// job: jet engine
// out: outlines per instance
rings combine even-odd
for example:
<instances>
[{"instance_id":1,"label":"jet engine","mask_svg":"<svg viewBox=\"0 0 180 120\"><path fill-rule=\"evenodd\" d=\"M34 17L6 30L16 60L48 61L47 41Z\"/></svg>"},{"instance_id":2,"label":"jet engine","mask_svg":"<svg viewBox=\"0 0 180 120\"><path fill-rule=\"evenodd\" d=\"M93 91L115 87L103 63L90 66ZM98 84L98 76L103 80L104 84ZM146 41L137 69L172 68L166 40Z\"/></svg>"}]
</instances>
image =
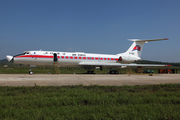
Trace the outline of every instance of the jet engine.
<instances>
[{"instance_id":1,"label":"jet engine","mask_svg":"<svg viewBox=\"0 0 180 120\"><path fill-rule=\"evenodd\" d=\"M139 57L128 55L121 55L123 56L119 56L118 62L123 63L131 63L139 59Z\"/></svg>"}]
</instances>

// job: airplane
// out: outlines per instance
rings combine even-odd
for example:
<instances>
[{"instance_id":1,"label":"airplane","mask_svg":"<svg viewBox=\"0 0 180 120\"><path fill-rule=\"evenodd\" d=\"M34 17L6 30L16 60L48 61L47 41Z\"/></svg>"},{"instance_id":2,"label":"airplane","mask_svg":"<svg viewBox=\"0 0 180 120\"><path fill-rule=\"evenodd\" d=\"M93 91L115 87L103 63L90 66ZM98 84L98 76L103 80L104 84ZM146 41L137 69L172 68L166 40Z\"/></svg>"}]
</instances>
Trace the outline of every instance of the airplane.
<instances>
[{"instance_id":1,"label":"airplane","mask_svg":"<svg viewBox=\"0 0 180 120\"><path fill-rule=\"evenodd\" d=\"M117 55L103 54L98 54L79 52L67 52L47 51L40 51L42 50L36 51L25 51L21 54L13 56L7 55L6 57L9 62L11 61L16 64L36 65L41 65L52 66L56 63L58 63L58 65L62 67L67 66L75 67L80 66L86 69L87 73L94 74L94 69L98 68L103 71L103 68L108 68L112 74L118 74L118 71L113 69L122 68L124 68L128 66L170 66L172 65L167 65L147 64L137 64L133 63L133 62L141 60L142 48L143 50L144 43L146 43L154 41L168 40L168 38L164 38L162 39L152 39L146 40L134 39L130 39L128 40L133 41L133 43L127 51L123 53L115 54Z\"/></svg>"}]
</instances>

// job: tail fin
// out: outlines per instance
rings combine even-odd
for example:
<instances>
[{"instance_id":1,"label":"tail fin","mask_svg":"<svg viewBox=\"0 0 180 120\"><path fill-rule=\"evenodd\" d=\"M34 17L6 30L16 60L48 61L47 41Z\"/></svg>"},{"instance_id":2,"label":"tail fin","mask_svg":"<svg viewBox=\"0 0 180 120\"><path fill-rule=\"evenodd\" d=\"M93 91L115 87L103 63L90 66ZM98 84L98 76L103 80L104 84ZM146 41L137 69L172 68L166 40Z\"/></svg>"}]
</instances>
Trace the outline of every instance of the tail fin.
<instances>
[{"instance_id":1,"label":"tail fin","mask_svg":"<svg viewBox=\"0 0 180 120\"><path fill-rule=\"evenodd\" d=\"M125 53L126 54L134 55L140 57L142 53L142 50L145 42L146 43L153 41L168 40L168 38L163 38L165 39L155 39L145 40L133 39L129 39L130 41L134 41L132 45L130 47Z\"/></svg>"}]
</instances>

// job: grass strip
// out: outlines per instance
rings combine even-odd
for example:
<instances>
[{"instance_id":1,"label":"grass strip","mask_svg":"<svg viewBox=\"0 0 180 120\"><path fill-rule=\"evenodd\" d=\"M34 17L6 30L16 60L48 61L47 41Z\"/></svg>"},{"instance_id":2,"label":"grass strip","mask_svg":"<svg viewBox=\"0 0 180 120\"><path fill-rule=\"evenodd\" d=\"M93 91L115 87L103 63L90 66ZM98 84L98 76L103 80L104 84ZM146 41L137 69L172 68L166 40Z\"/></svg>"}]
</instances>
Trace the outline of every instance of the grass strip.
<instances>
[{"instance_id":1,"label":"grass strip","mask_svg":"<svg viewBox=\"0 0 180 120\"><path fill-rule=\"evenodd\" d=\"M167 120L176 119L180 119L180 84L162 84L158 85L154 85L132 86L100 86L96 85L88 86L76 85L78 86L39 86L35 85L34 87L20 87L0 86L0 119L58 119L62 120L77 119L79 120L84 119L91 120L102 119L106 120L133 119L143 120L146 119L153 120L160 119Z\"/></svg>"}]
</instances>

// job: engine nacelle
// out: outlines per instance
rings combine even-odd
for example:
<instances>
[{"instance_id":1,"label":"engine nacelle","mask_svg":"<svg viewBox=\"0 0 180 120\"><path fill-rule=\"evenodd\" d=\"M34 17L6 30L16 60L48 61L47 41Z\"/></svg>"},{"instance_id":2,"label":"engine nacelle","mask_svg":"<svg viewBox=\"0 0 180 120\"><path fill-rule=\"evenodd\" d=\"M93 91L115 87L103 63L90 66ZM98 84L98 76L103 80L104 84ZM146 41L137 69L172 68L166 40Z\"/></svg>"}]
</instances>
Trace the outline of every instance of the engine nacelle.
<instances>
[{"instance_id":1,"label":"engine nacelle","mask_svg":"<svg viewBox=\"0 0 180 120\"><path fill-rule=\"evenodd\" d=\"M120 55L118 62L125 63L131 63L135 61L141 59L139 57L128 55L130 56L126 55L122 55L121 57Z\"/></svg>"}]
</instances>

